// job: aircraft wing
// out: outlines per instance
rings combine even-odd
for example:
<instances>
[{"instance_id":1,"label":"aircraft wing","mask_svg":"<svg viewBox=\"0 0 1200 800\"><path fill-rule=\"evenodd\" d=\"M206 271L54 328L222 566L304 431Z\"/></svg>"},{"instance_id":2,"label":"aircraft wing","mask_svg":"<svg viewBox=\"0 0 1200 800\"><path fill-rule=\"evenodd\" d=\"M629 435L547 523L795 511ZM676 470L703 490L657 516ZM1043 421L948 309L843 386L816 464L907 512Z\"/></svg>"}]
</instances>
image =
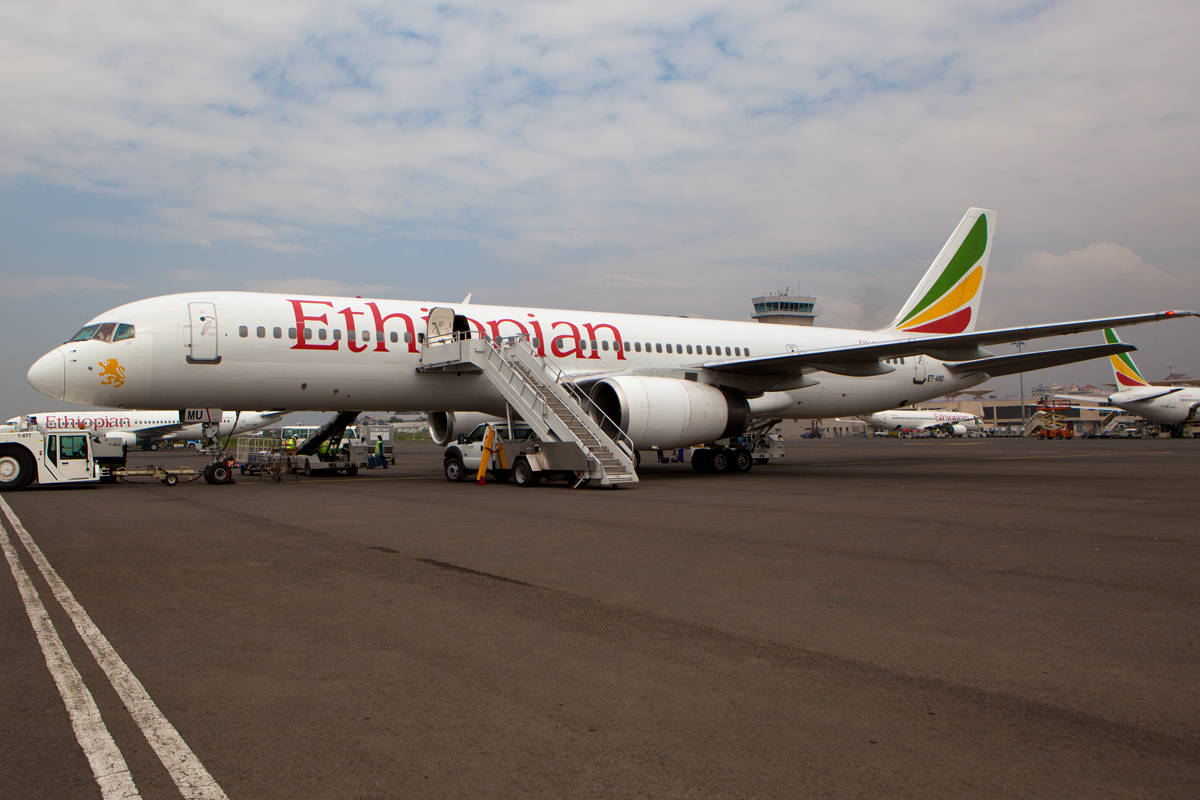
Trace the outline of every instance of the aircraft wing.
<instances>
[{"instance_id":1,"label":"aircraft wing","mask_svg":"<svg viewBox=\"0 0 1200 800\"><path fill-rule=\"evenodd\" d=\"M1117 343L1057 349L1039 352L989 357L965 361L945 363L948 370L956 373L983 372L993 377L1007 375L1112 355L1137 349L1125 343Z\"/></svg>"},{"instance_id":2,"label":"aircraft wing","mask_svg":"<svg viewBox=\"0 0 1200 800\"><path fill-rule=\"evenodd\" d=\"M892 368L878 363L881 359L921 355L952 361L957 357L964 364L1012 357L988 357L982 346L1015 342L1146 323L1188 316L1200 316L1200 311L1168 310L1153 313L969 332L949 335L883 339L877 342L767 356L707 362L703 367L714 372L746 377L779 375L797 371L807 367L846 375L867 375L891 372ZM1043 364L1049 366L1097 357L1103 354L1085 355L1081 353L1075 357ZM1036 367L1023 366L1011 372L1025 371ZM993 368L1000 369L999 363L993 363ZM990 373L1002 376L1008 372ZM1083 352L1090 348L1076 348Z\"/></svg>"}]
</instances>

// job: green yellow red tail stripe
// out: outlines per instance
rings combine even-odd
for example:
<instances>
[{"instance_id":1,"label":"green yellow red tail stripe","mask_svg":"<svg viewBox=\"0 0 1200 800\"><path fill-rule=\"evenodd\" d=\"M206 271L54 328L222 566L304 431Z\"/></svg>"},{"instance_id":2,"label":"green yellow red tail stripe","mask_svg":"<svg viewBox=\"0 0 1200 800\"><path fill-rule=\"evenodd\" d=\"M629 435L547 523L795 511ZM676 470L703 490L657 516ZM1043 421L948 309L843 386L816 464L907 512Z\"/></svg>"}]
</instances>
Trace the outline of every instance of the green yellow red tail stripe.
<instances>
[{"instance_id":1,"label":"green yellow red tail stripe","mask_svg":"<svg viewBox=\"0 0 1200 800\"><path fill-rule=\"evenodd\" d=\"M1150 386L1149 382L1144 379L1128 353L1121 353L1110 356L1110 360L1118 389ZM1105 342L1112 344L1121 342L1112 328L1104 329Z\"/></svg>"}]
</instances>

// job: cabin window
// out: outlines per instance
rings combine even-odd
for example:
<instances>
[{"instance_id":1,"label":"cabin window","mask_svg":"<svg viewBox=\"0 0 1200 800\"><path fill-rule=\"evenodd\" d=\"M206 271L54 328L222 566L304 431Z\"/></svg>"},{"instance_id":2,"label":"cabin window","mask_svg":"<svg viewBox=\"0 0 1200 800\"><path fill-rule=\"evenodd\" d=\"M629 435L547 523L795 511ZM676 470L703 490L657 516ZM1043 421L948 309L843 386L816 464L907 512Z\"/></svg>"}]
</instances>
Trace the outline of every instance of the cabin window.
<instances>
[{"instance_id":1,"label":"cabin window","mask_svg":"<svg viewBox=\"0 0 1200 800\"><path fill-rule=\"evenodd\" d=\"M741 347L737 345L734 349L736 357L737 356L741 356Z\"/></svg>"},{"instance_id":2,"label":"cabin window","mask_svg":"<svg viewBox=\"0 0 1200 800\"><path fill-rule=\"evenodd\" d=\"M744 348L744 355L748 357L749 355L750 357L750 352L749 348Z\"/></svg>"},{"instance_id":3,"label":"cabin window","mask_svg":"<svg viewBox=\"0 0 1200 800\"><path fill-rule=\"evenodd\" d=\"M238 328L238 333L240 338L247 338L249 334L248 326L244 325L240 325Z\"/></svg>"},{"instance_id":4,"label":"cabin window","mask_svg":"<svg viewBox=\"0 0 1200 800\"><path fill-rule=\"evenodd\" d=\"M642 346L641 342L636 342L635 341L634 346L635 351L640 353L642 350Z\"/></svg>"},{"instance_id":5,"label":"cabin window","mask_svg":"<svg viewBox=\"0 0 1200 800\"><path fill-rule=\"evenodd\" d=\"M266 330L264 326L257 326L256 331L256 336L261 339L266 337Z\"/></svg>"},{"instance_id":6,"label":"cabin window","mask_svg":"<svg viewBox=\"0 0 1200 800\"><path fill-rule=\"evenodd\" d=\"M297 338L297 329L294 327L288 327L288 338L293 340Z\"/></svg>"},{"instance_id":7,"label":"cabin window","mask_svg":"<svg viewBox=\"0 0 1200 800\"><path fill-rule=\"evenodd\" d=\"M672 345L669 342L665 347L667 353L672 353L673 351Z\"/></svg>"},{"instance_id":8,"label":"cabin window","mask_svg":"<svg viewBox=\"0 0 1200 800\"><path fill-rule=\"evenodd\" d=\"M605 352L609 350L609 341L607 340L602 340L601 345L602 343L602 348Z\"/></svg>"},{"instance_id":9,"label":"cabin window","mask_svg":"<svg viewBox=\"0 0 1200 800\"><path fill-rule=\"evenodd\" d=\"M712 353L712 347L713 346L710 345L706 346L706 354L711 355Z\"/></svg>"},{"instance_id":10,"label":"cabin window","mask_svg":"<svg viewBox=\"0 0 1200 800\"><path fill-rule=\"evenodd\" d=\"M690 355L693 354L693 346L689 343L686 347L686 353Z\"/></svg>"},{"instance_id":11,"label":"cabin window","mask_svg":"<svg viewBox=\"0 0 1200 800\"><path fill-rule=\"evenodd\" d=\"M590 344L591 348L593 351L598 349L598 344L597 340L590 340Z\"/></svg>"},{"instance_id":12,"label":"cabin window","mask_svg":"<svg viewBox=\"0 0 1200 800\"><path fill-rule=\"evenodd\" d=\"M540 338L535 336L530 339L531 346L536 350L540 350L541 346Z\"/></svg>"},{"instance_id":13,"label":"cabin window","mask_svg":"<svg viewBox=\"0 0 1200 800\"><path fill-rule=\"evenodd\" d=\"M732 352L730 347L729 346L725 346L724 351L725 349L725 355L728 356L732 355Z\"/></svg>"},{"instance_id":14,"label":"cabin window","mask_svg":"<svg viewBox=\"0 0 1200 800\"><path fill-rule=\"evenodd\" d=\"M411 332L405 331L403 337L403 341L407 344L413 342L413 336Z\"/></svg>"},{"instance_id":15,"label":"cabin window","mask_svg":"<svg viewBox=\"0 0 1200 800\"><path fill-rule=\"evenodd\" d=\"M128 324L118 324L116 331L113 336L113 342L135 338L135 326Z\"/></svg>"},{"instance_id":16,"label":"cabin window","mask_svg":"<svg viewBox=\"0 0 1200 800\"><path fill-rule=\"evenodd\" d=\"M273 327L273 338L278 339L282 338L282 331L280 327Z\"/></svg>"},{"instance_id":17,"label":"cabin window","mask_svg":"<svg viewBox=\"0 0 1200 800\"><path fill-rule=\"evenodd\" d=\"M622 344L624 344L624 349L627 353L628 352L632 349L632 343L628 341L626 341Z\"/></svg>"},{"instance_id":18,"label":"cabin window","mask_svg":"<svg viewBox=\"0 0 1200 800\"><path fill-rule=\"evenodd\" d=\"M663 351L663 347L662 343L656 343L655 346L655 352L660 353L664 352Z\"/></svg>"},{"instance_id":19,"label":"cabin window","mask_svg":"<svg viewBox=\"0 0 1200 800\"><path fill-rule=\"evenodd\" d=\"M318 338L323 341L327 338L327 329L318 329Z\"/></svg>"},{"instance_id":20,"label":"cabin window","mask_svg":"<svg viewBox=\"0 0 1200 800\"><path fill-rule=\"evenodd\" d=\"M46 438L46 459L57 466L57 446L58 436L50 436Z\"/></svg>"},{"instance_id":21,"label":"cabin window","mask_svg":"<svg viewBox=\"0 0 1200 800\"><path fill-rule=\"evenodd\" d=\"M375 333L375 337L376 341L381 342L385 341L385 333L381 330L377 330ZM397 341L393 332L393 343Z\"/></svg>"},{"instance_id":22,"label":"cabin window","mask_svg":"<svg viewBox=\"0 0 1200 800\"><path fill-rule=\"evenodd\" d=\"M304 337L306 341L311 341L313 337L312 330L306 327L304 330Z\"/></svg>"},{"instance_id":23,"label":"cabin window","mask_svg":"<svg viewBox=\"0 0 1200 800\"><path fill-rule=\"evenodd\" d=\"M370 341L370 331L364 330L363 329L361 337L362 341Z\"/></svg>"},{"instance_id":24,"label":"cabin window","mask_svg":"<svg viewBox=\"0 0 1200 800\"><path fill-rule=\"evenodd\" d=\"M579 342L579 348L581 351L587 349L587 340L584 340L580 339Z\"/></svg>"}]
</instances>

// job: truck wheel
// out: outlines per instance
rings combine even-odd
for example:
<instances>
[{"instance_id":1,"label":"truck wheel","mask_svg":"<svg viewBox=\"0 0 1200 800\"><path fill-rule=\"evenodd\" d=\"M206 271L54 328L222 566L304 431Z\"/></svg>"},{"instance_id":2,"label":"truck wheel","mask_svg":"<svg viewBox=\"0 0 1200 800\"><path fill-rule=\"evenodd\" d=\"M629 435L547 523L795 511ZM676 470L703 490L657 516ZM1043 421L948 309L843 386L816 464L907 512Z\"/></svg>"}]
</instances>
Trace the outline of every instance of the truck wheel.
<instances>
[{"instance_id":1,"label":"truck wheel","mask_svg":"<svg viewBox=\"0 0 1200 800\"><path fill-rule=\"evenodd\" d=\"M170 486L175 486L178 482L178 477L173 474L169 474L161 480L165 485Z\"/></svg>"},{"instance_id":2,"label":"truck wheel","mask_svg":"<svg viewBox=\"0 0 1200 800\"><path fill-rule=\"evenodd\" d=\"M35 472L35 464L33 458L25 448L18 446L0 448L0 491L18 490L24 488L33 480Z\"/></svg>"},{"instance_id":3,"label":"truck wheel","mask_svg":"<svg viewBox=\"0 0 1200 800\"><path fill-rule=\"evenodd\" d=\"M306 459L303 468L303 472L306 477L313 477L313 469L311 463L311 461Z\"/></svg>"},{"instance_id":4,"label":"truck wheel","mask_svg":"<svg viewBox=\"0 0 1200 800\"><path fill-rule=\"evenodd\" d=\"M465 470L461 456L456 454L444 459L443 470L447 480L453 482L459 482L463 481L465 474Z\"/></svg>"},{"instance_id":5,"label":"truck wheel","mask_svg":"<svg viewBox=\"0 0 1200 800\"><path fill-rule=\"evenodd\" d=\"M346 474L349 476L356 476L358 472L358 465L352 465L346 468Z\"/></svg>"},{"instance_id":6,"label":"truck wheel","mask_svg":"<svg viewBox=\"0 0 1200 800\"><path fill-rule=\"evenodd\" d=\"M522 456L514 463L512 471L512 476L514 483L518 486L523 487L535 485L538 481L538 475L534 472L526 459Z\"/></svg>"}]
</instances>

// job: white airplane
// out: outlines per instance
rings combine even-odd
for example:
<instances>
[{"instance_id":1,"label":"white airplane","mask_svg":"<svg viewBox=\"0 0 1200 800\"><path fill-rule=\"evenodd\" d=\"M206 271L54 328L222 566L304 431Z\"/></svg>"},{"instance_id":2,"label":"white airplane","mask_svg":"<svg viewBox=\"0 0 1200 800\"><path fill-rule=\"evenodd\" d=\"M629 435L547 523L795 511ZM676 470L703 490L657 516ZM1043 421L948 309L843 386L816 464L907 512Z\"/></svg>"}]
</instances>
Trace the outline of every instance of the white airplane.
<instances>
[{"instance_id":1,"label":"white airplane","mask_svg":"<svg viewBox=\"0 0 1200 800\"><path fill-rule=\"evenodd\" d=\"M135 410L101 409L102 410L38 412L11 418L1 428L35 427L44 431L65 430L85 430L104 434L105 438L118 440L129 446L139 445L157 449L158 443L178 441L200 441L203 435L201 423L182 423L180 410ZM224 411L215 437L221 439L232 435L256 431L273 424L287 411L242 412Z\"/></svg>"},{"instance_id":2,"label":"white airplane","mask_svg":"<svg viewBox=\"0 0 1200 800\"><path fill-rule=\"evenodd\" d=\"M1119 408L1143 417L1168 428L1174 438L1182 436L1184 426L1191 423L1200 423L1200 388L1187 386L1153 385L1145 379L1127 353L1120 353L1109 356L1117 390L1105 398L1076 395L1054 395L1073 401L1093 403L1100 407ZM1119 344L1120 340L1114 330L1107 327L1104 331L1105 342L1109 344Z\"/></svg>"},{"instance_id":3,"label":"white airplane","mask_svg":"<svg viewBox=\"0 0 1200 800\"><path fill-rule=\"evenodd\" d=\"M994 231L994 212L973 207L966 213L894 320L878 331L776 325L737 321L472 304L455 309L434 302L238 292L185 293L155 297L120 306L94 317L73 338L40 357L28 370L28 382L45 395L75 403L125 407L279 408L352 412L366 409L429 410L434 438L444 442L475 425L473 412L504 415L504 396L483 374L419 371L427 330L440 334L452 317L454 331L482 337L527 336L538 355L557 366L627 433L638 449L666 449L710 443L738 434L756 417L801 418L848 416L908 405L979 384L992 377L1136 350L1129 344L1105 344L1012 355L991 355L982 346L1200 315L1191 311L1173 311L981 331L975 330Z\"/></svg>"},{"instance_id":4,"label":"white airplane","mask_svg":"<svg viewBox=\"0 0 1200 800\"><path fill-rule=\"evenodd\" d=\"M941 432L954 436L964 436L970 431L978 431L982 429L982 424L978 416L969 413L938 410L897 409L881 411L859 417L877 430L899 431L903 430Z\"/></svg>"}]
</instances>

